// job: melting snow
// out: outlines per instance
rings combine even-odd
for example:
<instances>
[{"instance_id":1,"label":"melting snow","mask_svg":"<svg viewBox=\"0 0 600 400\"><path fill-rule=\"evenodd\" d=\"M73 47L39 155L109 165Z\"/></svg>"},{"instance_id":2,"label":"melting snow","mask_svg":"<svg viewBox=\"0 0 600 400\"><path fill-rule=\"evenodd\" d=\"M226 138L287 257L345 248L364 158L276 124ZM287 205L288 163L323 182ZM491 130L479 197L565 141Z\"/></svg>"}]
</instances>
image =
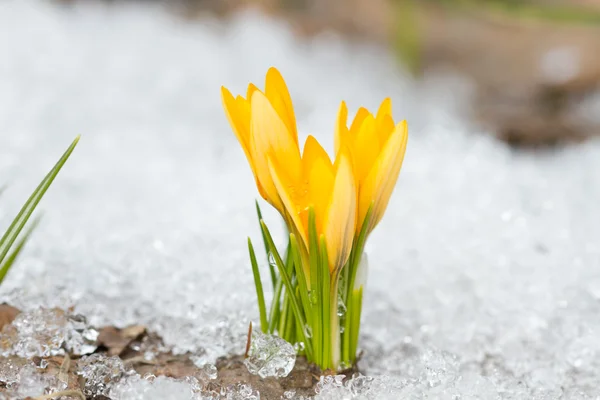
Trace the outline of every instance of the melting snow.
<instances>
[{"instance_id":1,"label":"melting snow","mask_svg":"<svg viewBox=\"0 0 600 400\"><path fill-rule=\"evenodd\" d=\"M319 399L431 398L450 399L590 399L600 395L600 223L600 142L593 140L581 145L545 153L518 153L466 124L460 105L469 92L468 82L447 78L429 78L420 85L407 80L384 50L361 44L349 44L330 33L311 39L297 39L287 25L248 12L226 21L185 22L155 6L86 4L72 7L30 0L6 0L0 3L0 183L10 185L0 199L0 226L5 226L31 191L76 134L83 134L82 141L42 204L44 217L21 259L0 289L3 299L23 309L71 305L93 325L143 323L158 331L177 352L196 351L200 366L228 352L243 353L248 322L258 320L252 276L246 252L246 235L260 241L253 201L257 194L249 168L221 109L220 84L242 93L249 81L261 83L268 66L277 65L289 84L303 135L316 134L330 151L338 102L345 98L353 110L363 104L374 109L385 96L393 97L395 116L409 120L411 136L403 170L386 216L367 244L370 265L361 340L363 373L345 385L332 378L321 383ZM133 375L114 388L126 398L164 398L164 392L191 397L194 385L162 378L149 381ZM253 388L233 388L230 398L257 398ZM272 229L280 224L275 213L264 208ZM31 387L44 386L37 375L30 373Z\"/></svg>"}]
</instances>

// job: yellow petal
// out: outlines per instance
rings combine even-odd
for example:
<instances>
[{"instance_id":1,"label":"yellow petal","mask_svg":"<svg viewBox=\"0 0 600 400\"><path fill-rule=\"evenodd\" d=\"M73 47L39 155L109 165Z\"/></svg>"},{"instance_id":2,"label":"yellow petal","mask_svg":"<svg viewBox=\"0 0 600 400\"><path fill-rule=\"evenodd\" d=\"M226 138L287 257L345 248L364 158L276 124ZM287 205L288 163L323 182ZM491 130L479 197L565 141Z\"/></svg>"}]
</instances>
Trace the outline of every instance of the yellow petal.
<instances>
[{"instance_id":1,"label":"yellow petal","mask_svg":"<svg viewBox=\"0 0 600 400\"><path fill-rule=\"evenodd\" d=\"M355 138L363 122L367 116L372 116L370 112L366 109L366 108L363 107L359 108L355 117L351 125L349 130L349 134L350 138Z\"/></svg>"},{"instance_id":2,"label":"yellow petal","mask_svg":"<svg viewBox=\"0 0 600 400\"><path fill-rule=\"evenodd\" d=\"M301 163L299 149L291 134L264 94L258 90L253 92L251 99L251 151L257 177L267 196L267 200L283 213L283 209L269 169L268 157L272 157L285 171L286 176L292 181L297 182L301 175Z\"/></svg>"},{"instance_id":3,"label":"yellow petal","mask_svg":"<svg viewBox=\"0 0 600 400\"><path fill-rule=\"evenodd\" d=\"M327 210L326 218L324 222L323 232L326 239L330 270L332 273L342 267L348 259L352 245L356 221L356 212L357 192L350 159L347 148L342 148L339 156L336 160L335 167L335 179L330 201Z\"/></svg>"},{"instance_id":4,"label":"yellow petal","mask_svg":"<svg viewBox=\"0 0 600 400\"><path fill-rule=\"evenodd\" d=\"M398 124L388 140L385 144L382 151L365 180L360 189L358 211L358 227L357 231L360 231L369 206L373 202L373 212L368 231L372 231L381 219L384 213L396 183L404 158L408 137L408 130L406 121L403 121Z\"/></svg>"},{"instance_id":5,"label":"yellow petal","mask_svg":"<svg viewBox=\"0 0 600 400\"><path fill-rule=\"evenodd\" d=\"M391 115L392 113L392 103L390 98L385 98L382 102L378 110L376 119L378 120L383 118L386 115Z\"/></svg>"},{"instance_id":6,"label":"yellow petal","mask_svg":"<svg viewBox=\"0 0 600 400\"><path fill-rule=\"evenodd\" d=\"M297 205L293 198L295 187L295 183L289 180L289 176L285 176L283 172L283 166L278 163L280 162L269 156L267 158L267 165L274 185L276 189L283 207L282 215L289 216L296 230L300 235L304 244L308 249L308 244L307 231L301 218L300 211Z\"/></svg>"},{"instance_id":7,"label":"yellow petal","mask_svg":"<svg viewBox=\"0 0 600 400\"><path fill-rule=\"evenodd\" d=\"M390 134L394 131L395 127L394 121L392 117L392 103L390 98L386 98L381 104L377 113L376 120L376 129L380 144L384 144L388 139Z\"/></svg>"},{"instance_id":8,"label":"yellow petal","mask_svg":"<svg viewBox=\"0 0 600 400\"><path fill-rule=\"evenodd\" d=\"M225 112L228 120L249 161L251 161L249 150L249 118L246 120L244 113L239 111L238 102L232 95L228 89L224 87L221 87L222 101Z\"/></svg>"},{"instance_id":9,"label":"yellow petal","mask_svg":"<svg viewBox=\"0 0 600 400\"><path fill-rule=\"evenodd\" d=\"M342 101L339 108L338 112L337 121L334 134L334 144L335 154L337 154L342 146L342 143L345 143L349 131L347 127L347 121L348 111L346 103Z\"/></svg>"},{"instance_id":10,"label":"yellow petal","mask_svg":"<svg viewBox=\"0 0 600 400\"><path fill-rule=\"evenodd\" d=\"M334 182L334 168L327 153L321 146L314 137L309 136L306 141L302 160L304 173L304 178L308 183L308 196L306 200L306 207L313 206L315 212L317 232L321 233Z\"/></svg>"},{"instance_id":11,"label":"yellow petal","mask_svg":"<svg viewBox=\"0 0 600 400\"><path fill-rule=\"evenodd\" d=\"M261 197L267 199L267 196L257 176L251 152L250 143L250 107L248 101L240 96L234 99L231 93L226 88L222 87L221 89L223 105L229 122L236 136L242 147L250 166L255 179L257 188Z\"/></svg>"},{"instance_id":12,"label":"yellow petal","mask_svg":"<svg viewBox=\"0 0 600 400\"><path fill-rule=\"evenodd\" d=\"M377 135L379 139L379 143L382 145L386 143L389 138L391 134L395 129L395 124L393 118L389 115L384 115L381 119L376 120L376 127Z\"/></svg>"},{"instance_id":13,"label":"yellow petal","mask_svg":"<svg viewBox=\"0 0 600 400\"><path fill-rule=\"evenodd\" d=\"M376 132L376 122L372 115L368 114L364 120L357 133L352 146L353 152L353 157L355 172L355 177L359 183L364 179L371 169L380 151L379 139Z\"/></svg>"},{"instance_id":14,"label":"yellow petal","mask_svg":"<svg viewBox=\"0 0 600 400\"><path fill-rule=\"evenodd\" d=\"M265 93L270 102L290 131L297 145L298 145L298 138L295 115L291 98L289 91L285 82L279 71L272 66L268 71L266 76Z\"/></svg>"},{"instance_id":15,"label":"yellow petal","mask_svg":"<svg viewBox=\"0 0 600 400\"><path fill-rule=\"evenodd\" d=\"M250 83L249 84L247 89L247 93L246 98L249 102L252 97L252 95L254 92L259 90L254 84Z\"/></svg>"}]
</instances>

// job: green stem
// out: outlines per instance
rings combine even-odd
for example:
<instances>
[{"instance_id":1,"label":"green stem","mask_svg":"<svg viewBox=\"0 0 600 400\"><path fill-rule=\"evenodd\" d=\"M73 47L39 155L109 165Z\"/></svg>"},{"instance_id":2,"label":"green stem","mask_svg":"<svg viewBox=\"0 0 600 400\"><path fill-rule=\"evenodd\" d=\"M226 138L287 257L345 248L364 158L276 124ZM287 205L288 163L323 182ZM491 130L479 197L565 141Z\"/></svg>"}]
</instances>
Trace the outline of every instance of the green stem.
<instances>
[{"instance_id":1,"label":"green stem","mask_svg":"<svg viewBox=\"0 0 600 400\"><path fill-rule=\"evenodd\" d=\"M281 294L283 287L283 280L279 279L276 284L275 290L271 304L269 316L269 333L273 334L278 324L278 321L281 317L281 315L279 307Z\"/></svg>"},{"instance_id":2,"label":"green stem","mask_svg":"<svg viewBox=\"0 0 600 400\"><path fill-rule=\"evenodd\" d=\"M362 307L363 287L361 287L353 292L352 299L353 303L352 324L353 328L351 334L351 341L350 356L353 364L356 360L356 356L358 340L360 329L360 323Z\"/></svg>"},{"instance_id":3,"label":"green stem","mask_svg":"<svg viewBox=\"0 0 600 400\"><path fill-rule=\"evenodd\" d=\"M322 312L321 311L323 325L322 334L323 345L322 356L322 363L324 368L335 368L335 363L331 356L335 351L334 347L340 344L332 342L332 324L331 311L334 306L331 292L334 285L337 289L337 279L340 274L336 273L334 279L336 282L334 283L330 281L330 276L329 263L326 244L323 234L320 238L319 276L322 278L321 284Z\"/></svg>"},{"instance_id":4,"label":"green stem","mask_svg":"<svg viewBox=\"0 0 600 400\"><path fill-rule=\"evenodd\" d=\"M248 238L248 248L252 266L252 270L257 294L257 298L258 302L261 326L262 333L266 333L268 329L268 324L266 312L266 307L264 297L263 289L258 266L254 249L250 238Z\"/></svg>"},{"instance_id":5,"label":"green stem","mask_svg":"<svg viewBox=\"0 0 600 400\"><path fill-rule=\"evenodd\" d=\"M352 331L360 328L355 327L354 321L356 320L357 315L352 299L356 276L357 271L363 254L372 213L373 209L373 202L368 210L362 225L359 235L355 238L348 262L345 268L348 268L348 275L347 284L345 288L346 296L346 316L344 322L344 331L342 335L342 360L348 363L352 363L356 355L351 351L357 347L358 334ZM357 316L360 318L360 311Z\"/></svg>"},{"instance_id":6,"label":"green stem","mask_svg":"<svg viewBox=\"0 0 600 400\"><path fill-rule=\"evenodd\" d=\"M277 280L269 314L269 333L273 334L278 326L281 316L280 303L281 295L284 284L283 280L281 278ZM290 264L291 257L290 244L289 242L286 253L286 262L285 267L289 274L290 268L294 268ZM274 256L275 252L279 255L275 247L271 248L269 243L263 231L263 238L267 243L266 247L271 249L270 254ZM261 228L264 223L261 219Z\"/></svg>"},{"instance_id":7,"label":"green stem","mask_svg":"<svg viewBox=\"0 0 600 400\"><path fill-rule=\"evenodd\" d=\"M286 290L283 296L284 296L282 311L278 329L280 337L286 340L288 339L285 334L286 330L286 326L290 317L289 315L290 307L289 301L290 297Z\"/></svg>"},{"instance_id":8,"label":"green stem","mask_svg":"<svg viewBox=\"0 0 600 400\"><path fill-rule=\"evenodd\" d=\"M261 231L266 254L267 256L267 261L269 265L270 272L272 284L275 290L277 282L277 277L275 271L275 267L271 261L271 252L269 248L268 244L264 235ZM256 209L259 222L262 221L262 213L258 201L255 201Z\"/></svg>"},{"instance_id":9,"label":"green stem","mask_svg":"<svg viewBox=\"0 0 600 400\"><path fill-rule=\"evenodd\" d=\"M340 367L341 347L341 340L339 318L337 311L339 272L338 270L332 277L330 288L329 298L330 305L329 310L329 327L328 338L330 342L329 352L330 368L335 371Z\"/></svg>"}]
</instances>

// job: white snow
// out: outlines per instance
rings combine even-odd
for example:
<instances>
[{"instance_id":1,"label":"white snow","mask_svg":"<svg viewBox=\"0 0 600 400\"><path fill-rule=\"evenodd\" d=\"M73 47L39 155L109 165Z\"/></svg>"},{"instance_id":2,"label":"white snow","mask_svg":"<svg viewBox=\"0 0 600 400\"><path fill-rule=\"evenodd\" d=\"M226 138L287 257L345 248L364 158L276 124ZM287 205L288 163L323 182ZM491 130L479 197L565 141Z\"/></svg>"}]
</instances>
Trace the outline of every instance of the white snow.
<instances>
[{"instance_id":1,"label":"white snow","mask_svg":"<svg viewBox=\"0 0 600 400\"><path fill-rule=\"evenodd\" d=\"M361 364L374 389L362 398L389 398L492 399L595 399L600 395L600 143L597 139L552 152L515 152L486 134L475 132L460 110L469 91L468 82L433 77L418 85L405 77L384 50L361 44L350 44L329 33L313 39L297 39L287 25L250 12L225 21L186 22L156 6L83 4L72 7L34 0L0 1L0 183L9 185L0 198L0 227L6 226L33 188L78 133L84 137L41 205L45 214L25 253L0 289L3 299L23 308L74 305L93 325L143 323L158 331L178 351L198 351L200 365L228 352L243 352L248 321L258 319L245 237L249 235L260 245L253 203L258 194L244 156L221 109L220 84L241 93L249 81L262 85L268 66L277 66L286 78L295 104L302 136L315 133L330 151L338 102L345 98L353 110L362 104L374 109L386 95L393 98L395 115L408 120L411 134L403 170L386 215L367 245L370 268L364 306ZM281 225L275 213L264 206L272 230ZM168 389L156 383L143 386L143 394L156 388L156 396ZM325 387L320 397L337 392L351 389Z\"/></svg>"}]
</instances>

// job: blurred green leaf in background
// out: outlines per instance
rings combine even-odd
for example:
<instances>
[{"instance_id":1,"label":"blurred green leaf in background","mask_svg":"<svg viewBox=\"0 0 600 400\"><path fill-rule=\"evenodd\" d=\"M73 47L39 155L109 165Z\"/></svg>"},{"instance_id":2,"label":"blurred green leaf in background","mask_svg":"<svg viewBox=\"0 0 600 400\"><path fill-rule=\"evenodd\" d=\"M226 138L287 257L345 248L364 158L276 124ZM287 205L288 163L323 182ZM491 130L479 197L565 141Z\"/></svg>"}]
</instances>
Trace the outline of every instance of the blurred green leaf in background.
<instances>
[{"instance_id":1,"label":"blurred green leaf in background","mask_svg":"<svg viewBox=\"0 0 600 400\"><path fill-rule=\"evenodd\" d=\"M30 226L21 234L33 212L76 146L79 140L79 135L72 143L62 156L33 192L0 240L0 283L3 281L26 242L39 220L37 217ZM0 190L0 194L5 190L4 186Z\"/></svg>"}]
</instances>

